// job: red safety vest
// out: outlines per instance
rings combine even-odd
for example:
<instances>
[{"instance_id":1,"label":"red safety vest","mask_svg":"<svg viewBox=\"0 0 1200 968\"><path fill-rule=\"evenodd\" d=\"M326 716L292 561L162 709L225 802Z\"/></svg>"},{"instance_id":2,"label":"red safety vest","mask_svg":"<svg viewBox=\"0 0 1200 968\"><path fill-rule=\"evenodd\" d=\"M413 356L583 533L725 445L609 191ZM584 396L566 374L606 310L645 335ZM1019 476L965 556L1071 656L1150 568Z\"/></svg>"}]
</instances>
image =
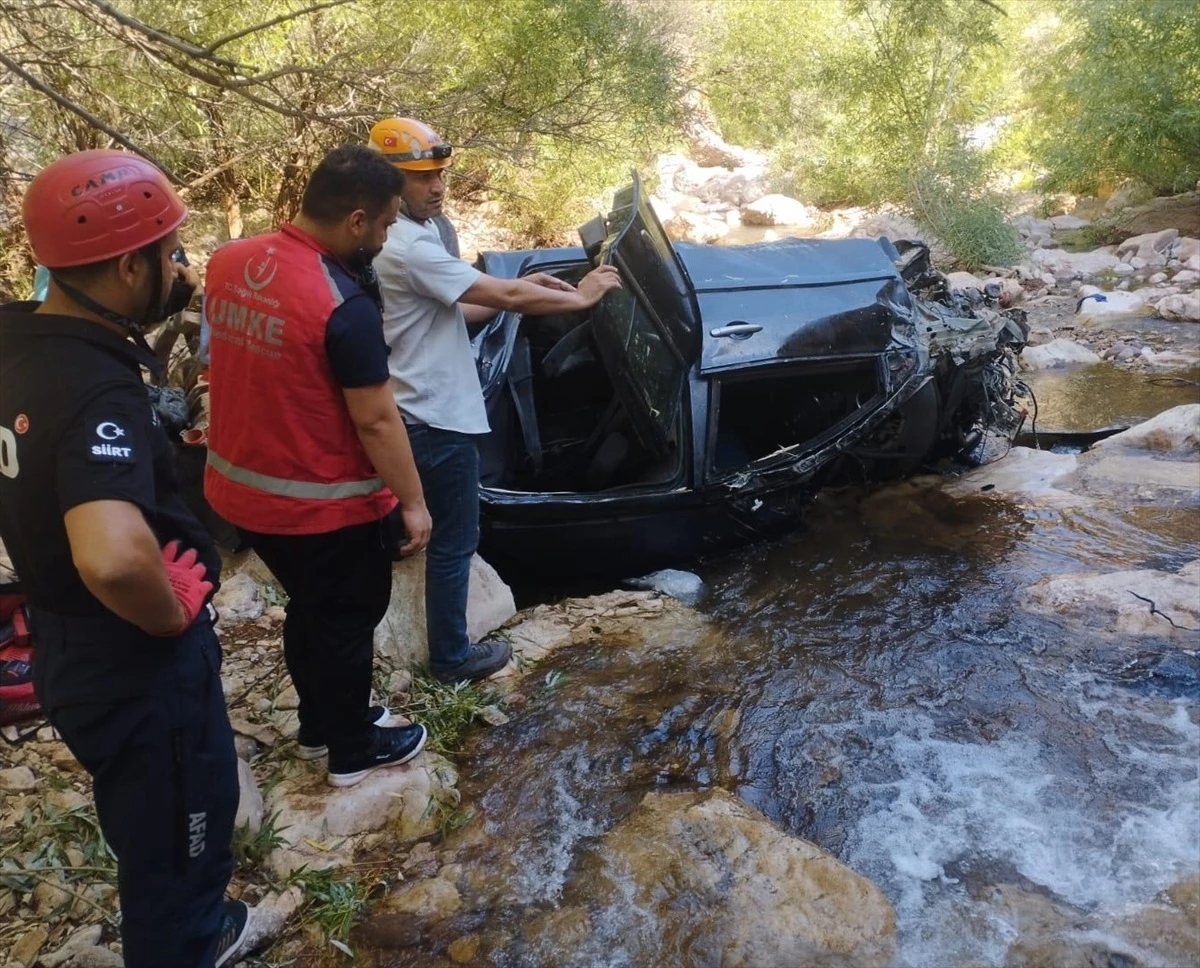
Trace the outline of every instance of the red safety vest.
<instances>
[{"instance_id":1,"label":"red safety vest","mask_svg":"<svg viewBox=\"0 0 1200 968\"><path fill-rule=\"evenodd\" d=\"M340 303L362 291L347 271L323 246L293 226L285 225L279 232L230 243L213 252L206 271L205 315L210 328L211 410L203 492L216 513L246 530L275 534L320 534L381 518L394 508L397 500L382 484L361 444L326 356L325 339L327 320Z\"/></svg>"}]
</instances>

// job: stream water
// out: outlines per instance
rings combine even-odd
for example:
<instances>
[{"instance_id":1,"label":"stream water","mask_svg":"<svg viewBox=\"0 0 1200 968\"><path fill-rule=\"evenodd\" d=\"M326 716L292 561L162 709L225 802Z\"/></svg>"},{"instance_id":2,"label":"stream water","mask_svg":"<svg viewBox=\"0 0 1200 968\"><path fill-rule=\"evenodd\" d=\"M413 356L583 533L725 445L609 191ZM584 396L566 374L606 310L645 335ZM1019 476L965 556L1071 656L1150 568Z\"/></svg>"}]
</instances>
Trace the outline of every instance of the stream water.
<instances>
[{"instance_id":1,"label":"stream water","mask_svg":"<svg viewBox=\"0 0 1200 968\"><path fill-rule=\"evenodd\" d=\"M724 787L794 834L813 841L880 886L897 911L900 966L1000 965L1022 926L996 889L1019 889L1104 924L1200 868L1200 644L1110 640L1020 608L1023 588L1045 576L1089 568L1178 567L1200 555L1199 495L1133 507L1118 499L1077 509L1022 508L998 499L952 500L936 489L899 489L822 497L802 533L698 567L709 592L699 608L705 620L677 628L647 621L644 640L571 650L556 657L523 690L524 703L509 725L479 733L463 766L463 798L478 810L477 822L449 842L477 883L462 912L439 926L398 936L380 965L422 964L450 939L472 932L483 940L473 963L503 965L634 965L624 939L604 923L631 923L626 893L598 894L587 882L597 839L653 789ZM1198 397L1189 384L1156 385L1106 366L1038 381L1042 427L1078 430L1133 420ZM595 913L588 930L529 930L559 908L585 904Z\"/></svg>"}]
</instances>

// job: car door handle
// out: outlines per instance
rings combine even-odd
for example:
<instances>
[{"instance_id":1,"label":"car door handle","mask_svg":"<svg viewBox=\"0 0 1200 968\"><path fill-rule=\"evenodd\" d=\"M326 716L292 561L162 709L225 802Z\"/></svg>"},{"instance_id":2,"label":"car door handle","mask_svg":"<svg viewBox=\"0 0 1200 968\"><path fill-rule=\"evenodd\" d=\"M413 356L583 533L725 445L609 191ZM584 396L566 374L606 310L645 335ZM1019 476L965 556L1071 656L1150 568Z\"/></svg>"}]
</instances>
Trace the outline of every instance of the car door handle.
<instances>
[{"instance_id":1,"label":"car door handle","mask_svg":"<svg viewBox=\"0 0 1200 968\"><path fill-rule=\"evenodd\" d=\"M735 323L715 328L710 331L711 337L729 337L737 339L744 339L762 330L762 325L746 323Z\"/></svg>"}]
</instances>

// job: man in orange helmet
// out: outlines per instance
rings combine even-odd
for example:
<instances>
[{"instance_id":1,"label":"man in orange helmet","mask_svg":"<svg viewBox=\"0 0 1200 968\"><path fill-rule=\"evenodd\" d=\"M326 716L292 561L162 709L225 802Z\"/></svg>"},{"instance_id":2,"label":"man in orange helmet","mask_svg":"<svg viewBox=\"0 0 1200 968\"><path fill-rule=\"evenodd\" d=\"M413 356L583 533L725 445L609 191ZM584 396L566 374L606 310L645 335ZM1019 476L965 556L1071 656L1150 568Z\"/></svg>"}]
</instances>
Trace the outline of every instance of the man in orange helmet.
<instances>
[{"instance_id":1,"label":"man in orange helmet","mask_svg":"<svg viewBox=\"0 0 1200 968\"><path fill-rule=\"evenodd\" d=\"M124 963L129 968L213 968L231 961L246 934L247 905L223 899L232 869L231 837L239 795L236 757L219 675L220 653L209 602L221 568L213 542L183 502L174 473L171 445L149 400L140 370L160 369L142 334L170 314L172 280L194 283L172 260L187 210L161 171L139 156L101 149L65 156L38 173L27 189L22 210L32 252L52 276L44 302L0 306L0 532L29 602L34 640L34 683L39 702L72 753L91 775L99 826L117 858Z\"/></svg>"},{"instance_id":2,"label":"man in orange helmet","mask_svg":"<svg viewBox=\"0 0 1200 968\"><path fill-rule=\"evenodd\" d=\"M384 301L384 334L390 348L389 369L396 403L403 416L434 524L426 558L426 619L431 671L441 682L476 681L499 671L512 655L508 643L497 639L472 644L467 634L466 609L471 561L479 540L479 463L476 438L490 431L466 324L481 322L501 309L533 314L574 312L590 308L608 291L620 285L616 269L602 266L585 276L578 288L542 272L519 280L501 280L479 272L458 257L457 240L443 213L446 169L452 164L452 149L430 127L412 118L391 118L378 122L370 131L370 143L404 173L401 213L375 263Z\"/></svg>"}]
</instances>

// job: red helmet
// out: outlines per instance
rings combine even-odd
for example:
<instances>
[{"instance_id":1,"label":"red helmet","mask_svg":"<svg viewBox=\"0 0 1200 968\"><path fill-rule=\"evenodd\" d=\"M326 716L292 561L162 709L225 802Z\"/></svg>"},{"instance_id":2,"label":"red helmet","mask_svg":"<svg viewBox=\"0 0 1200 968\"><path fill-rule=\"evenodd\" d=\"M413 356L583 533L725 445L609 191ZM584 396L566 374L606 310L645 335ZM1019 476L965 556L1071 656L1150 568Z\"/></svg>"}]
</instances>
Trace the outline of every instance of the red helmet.
<instances>
[{"instance_id":1,"label":"red helmet","mask_svg":"<svg viewBox=\"0 0 1200 968\"><path fill-rule=\"evenodd\" d=\"M23 200L23 217L28 238L36 259L49 269L68 268L98 262L124 254L164 238L186 220L188 210L160 169L139 156L116 150L88 150L62 157L42 170L31 182Z\"/></svg>"}]
</instances>

